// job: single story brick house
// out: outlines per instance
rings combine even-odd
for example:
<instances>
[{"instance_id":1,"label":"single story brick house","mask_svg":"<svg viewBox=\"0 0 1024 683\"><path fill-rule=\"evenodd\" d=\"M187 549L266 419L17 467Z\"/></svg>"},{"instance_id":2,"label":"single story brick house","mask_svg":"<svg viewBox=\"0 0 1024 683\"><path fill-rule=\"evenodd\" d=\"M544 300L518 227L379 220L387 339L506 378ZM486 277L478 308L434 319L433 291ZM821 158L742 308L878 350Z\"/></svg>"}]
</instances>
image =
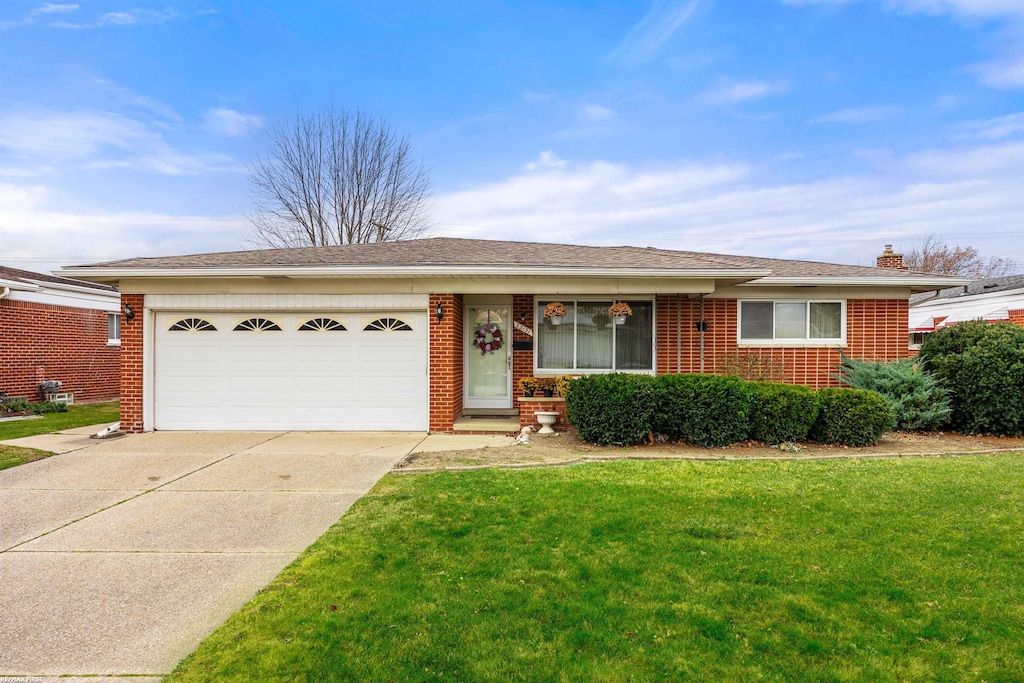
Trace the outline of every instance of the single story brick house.
<instances>
[{"instance_id":1,"label":"single story brick house","mask_svg":"<svg viewBox=\"0 0 1024 683\"><path fill-rule=\"evenodd\" d=\"M0 265L0 390L12 397L40 398L40 382L57 380L62 383L57 393L76 402L85 402L116 399L119 393L120 379L120 295L115 287L48 275Z\"/></svg>"},{"instance_id":2,"label":"single story brick house","mask_svg":"<svg viewBox=\"0 0 1024 683\"><path fill-rule=\"evenodd\" d=\"M535 411L561 409L556 399L524 399L517 385L520 377L609 372L663 373L717 371L727 359L753 355L783 368L787 381L818 387L832 384L841 349L855 358L894 359L908 356L907 305L912 293L961 284L961 280L894 269L632 247L599 247L445 238L396 242L134 259L64 268L61 274L119 286L126 319L122 332L122 428L127 431L248 429L485 431L476 416L504 417L494 429L532 422ZM620 325L607 314L610 305L625 301L633 311ZM567 312L560 322L543 316L547 305L560 302Z\"/></svg>"}]
</instances>

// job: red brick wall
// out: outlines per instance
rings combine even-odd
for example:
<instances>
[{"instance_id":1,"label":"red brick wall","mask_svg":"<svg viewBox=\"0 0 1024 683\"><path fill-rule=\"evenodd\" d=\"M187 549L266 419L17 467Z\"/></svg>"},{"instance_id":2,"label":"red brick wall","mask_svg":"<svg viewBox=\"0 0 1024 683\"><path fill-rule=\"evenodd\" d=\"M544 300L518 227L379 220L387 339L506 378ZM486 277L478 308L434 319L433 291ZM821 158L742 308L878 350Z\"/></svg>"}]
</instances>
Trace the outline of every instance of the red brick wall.
<instances>
[{"instance_id":1,"label":"red brick wall","mask_svg":"<svg viewBox=\"0 0 1024 683\"><path fill-rule=\"evenodd\" d=\"M464 355L463 300L461 295L447 294L431 294L429 306L430 316L429 351L430 373L429 422L431 432L451 432L454 423L461 415L463 407L463 362ZM445 317L439 322L433 314L439 303L445 311Z\"/></svg>"},{"instance_id":2,"label":"red brick wall","mask_svg":"<svg viewBox=\"0 0 1024 683\"><path fill-rule=\"evenodd\" d=\"M781 365L787 382L819 388L839 384L829 375L835 372L840 361L839 348L740 348L737 342L737 299L709 299L705 300L704 318L710 324L705 336L705 372L717 372L728 356L756 356L773 365ZM852 358L887 361L911 356L908 346L908 302L904 300L864 300L852 299L847 301L847 346L843 351ZM694 325L699 319L699 300L682 298L678 307L675 295L659 295L657 305L657 373L700 372L699 335ZM680 315L679 352L677 357L676 329L677 311Z\"/></svg>"},{"instance_id":3,"label":"red brick wall","mask_svg":"<svg viewBox=\"0 0 1024 683\"><path fill-rule=\"evenodd\" d=\"M144 294L121 294L122 311L125 304L129 305L137 316L130 322L122 317L121 340L121 430L130 433L137 433L143 431L143 327L142 314L144 307Z\"/></svg>"},{"instance_id":4,"label":"red brick wall","mask_svg":"<svg viewBox=\"0 0 1024 683\"><path fill-rule=\"evenodd\" d=\"M519 386L519 380L524 377L532 376L534 363L534 351L529 350L512 351L513 389L513 397L518 397L524 395ZM534 326L534 297L530 295L514 295L513 300L512 315L514 320L532 330ZM513 329L512 339L522 341L533 341L533 337L518 330Z\"/></svg>"},{"instance_id":5,"label":"red brick wall","mask_svg":"<svg viewBox=\"0 0 1024 683\"><path fill-rule=\"evenodd\" d=\"M0 389L12 396L38 399L38 384L42 379L62 381L61 392L73 392L76 403L116 399L118 395L118 380L119 346L108 346L108 313L103 311L1 299L0 304Z\"/></svg>"},{"instance_id":6,"label":"red brick wall","mask_svg":"<svg viewBox=\"0 0 1024 683\"><path fill-rule=\"evenodd\" d=\"M1022 326L1024 326L1024 309L1017 309L1008 311L1009 315L1009 320L1015 324Z\"/></svg>"}]
</instances>

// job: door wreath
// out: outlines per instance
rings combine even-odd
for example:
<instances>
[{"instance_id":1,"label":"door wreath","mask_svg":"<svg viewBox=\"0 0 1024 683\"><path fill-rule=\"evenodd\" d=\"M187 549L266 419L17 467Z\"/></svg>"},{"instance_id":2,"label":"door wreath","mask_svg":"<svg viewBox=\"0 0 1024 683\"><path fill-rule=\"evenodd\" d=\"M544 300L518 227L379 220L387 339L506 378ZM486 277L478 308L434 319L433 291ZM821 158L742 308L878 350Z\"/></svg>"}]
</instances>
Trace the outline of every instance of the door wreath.
<instances>
[{"instance_id":1,"label":"door wreath","mask_svg":"<svg viewBox=\"0 0 1024 683\"><path fill-rule=\"evenodd\" d=\"M482 355L500 349L503 344L501 329L496 325L488 323L477 329L475 333L474 345L481 350Z\"/></svg>"}]
</instances>

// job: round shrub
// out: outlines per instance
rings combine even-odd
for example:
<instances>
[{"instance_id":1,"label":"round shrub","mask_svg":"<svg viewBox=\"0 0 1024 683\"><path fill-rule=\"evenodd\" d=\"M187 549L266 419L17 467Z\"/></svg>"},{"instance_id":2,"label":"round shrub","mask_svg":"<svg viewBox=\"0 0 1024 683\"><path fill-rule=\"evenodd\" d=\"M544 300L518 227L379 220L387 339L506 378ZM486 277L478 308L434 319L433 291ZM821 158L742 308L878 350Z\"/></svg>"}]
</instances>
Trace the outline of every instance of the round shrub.
<instances>
[{"instance_id":1,"label":"round shrub","mask_svg":"<svg viewBox=\"0 0 1024 683\"><path fill-rule=\"evenodd\" d=\"M813 389L803 386L764 382L755 382L750 384L753 398L750 417L750 438L772 445L787 442L805 440L818 415L818 398Z\"/></svg>"},{"instance_id":2,"label":"round shrub","mask_svg":"<svg viewBox=\"0 0 1024 683\"><path fill-rule=\"evenodd\" d=\"M656 393L657 399L654 421L654 430L671 438L706 447L721 447L747 438L749 430L749 417L752 397L750 385L737 377L700 374L670 374L657 377Z\"/></svg>"},{"instance_id":3,"label":"round shrub","mask_svg":"<svg viewBox=\"0 0 1024 683\"><path fill-rule=\"evenodd\" d=\"M652 429L655 378L650 376L618 373L579 377L572 381L566 400L567 417L583 441L600 445L634 445L646 440Z\"/></svg>"},{"instance_id":4,"label":"round shrub","mask_svg":"<svg viewBox=\"0 0 1024 683\"><path fill-rule=\"evenodd\" d=\"M895 428L895 415L887 399L874 391L856 389L826 388L818 391L819 414L810 432L810 438L820 443L853 446L869 446L875 444L885 432Z\"/></svg>"},{"instance_id":5,"label":"round shrub","mask_svg":"<svg viewBox=\"0 0 1024 683\"><path fill-rule=\"evenodd\" d=\"M920 355L949 390L952 401L952 425L959 430L968 433L1020 436L1024 433L1024 328L1008 323L991 324L983 321L971 321L944 328L927 336L922 346Z\"/></svg>"}]
</instances>

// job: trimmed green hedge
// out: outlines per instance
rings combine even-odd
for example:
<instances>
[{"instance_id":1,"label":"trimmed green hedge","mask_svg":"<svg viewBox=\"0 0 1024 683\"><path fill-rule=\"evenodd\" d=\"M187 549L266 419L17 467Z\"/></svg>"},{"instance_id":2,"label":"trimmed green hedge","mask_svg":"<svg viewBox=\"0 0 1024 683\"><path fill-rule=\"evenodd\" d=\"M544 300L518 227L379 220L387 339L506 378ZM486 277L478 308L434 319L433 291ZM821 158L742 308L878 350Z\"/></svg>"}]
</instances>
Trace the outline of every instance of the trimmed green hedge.
<instances>
[{"instance_id":1,"label":"trimmed green hedge","mask_svg":"<svg viewBox=\"0 0 1024 683\"><path fill-rule=\"evenodd\" d=\"M655 405L654 393L655 377L633 374L613 373L580 377L572 382L566 401L567 417L584 441L600 445L634 445L646 440L651 431Z\"/></svg>"},{"instance_id":2,"label":"trimmed green hedge","mask_svg":"<svg viewBox=\"0 0 1024 683\"><path fill-rule=\"evenodd\" d=\"M772 445L806 440L819 412L818 398L813 390L806 386L763 382L751 382L750 386L752 393L752 408L750 416L750 438Z\"/></svg>"},{"instance_id":3,"label":"trimmed green hedge","mask_svg":"<svg viewBox=\"0 0 1024 683\"><path fill-rule=\"evenodd\" d=\"M959 432L1018 436L1024 434L1024 329L1011 323L990 324L984 321L968 321L945 328L926 336L919 355L949 390L952 401L952 424Z\"/></svg>"},{"instance_id":4,"label":"trimmed green hedge","mask_svg":"<svg viewBox=\"0 0 1024 683\"><path fill-rule=\"evenodd\" d=\"M669 374L658 376L655 388L656 402L653 430L671 438L706 447L721 447L747 438L752 396L750 384L734 376L727 376L692 374Z\"/></svg>"},{"instance_id":5,"label":"trimmed green hedge","mask_svg":"<svg viewBox=\"0 0 1024 683\"><path fill-rule=\"evenodd\" d=\"M581 377L573 381L566 399L567 417L584 441L600 445L634 445L644 442L653 434L706 447L721 447L750 438L770 444L811 439L821 442L860 446L873 444L895 424L893 411L886 399L873 391L830 388L816 392L804 386L744 381L734 376L674 374L656 376L614 373Z\"/></svg>"},{"instance_id":6,"label":"trimmed green hedge","mask_svg":"<svg viewBox=\"0 0 1024 683\"><path fill-rule=\"evenodd\" d=\"M887 399L874 391L846 388L825 388L818 391L819 413L809 435L811 439L820 443L853 446L870 446L877 442L885 432L895 428L895 414Z\"/></svg>"}]
</instances>

